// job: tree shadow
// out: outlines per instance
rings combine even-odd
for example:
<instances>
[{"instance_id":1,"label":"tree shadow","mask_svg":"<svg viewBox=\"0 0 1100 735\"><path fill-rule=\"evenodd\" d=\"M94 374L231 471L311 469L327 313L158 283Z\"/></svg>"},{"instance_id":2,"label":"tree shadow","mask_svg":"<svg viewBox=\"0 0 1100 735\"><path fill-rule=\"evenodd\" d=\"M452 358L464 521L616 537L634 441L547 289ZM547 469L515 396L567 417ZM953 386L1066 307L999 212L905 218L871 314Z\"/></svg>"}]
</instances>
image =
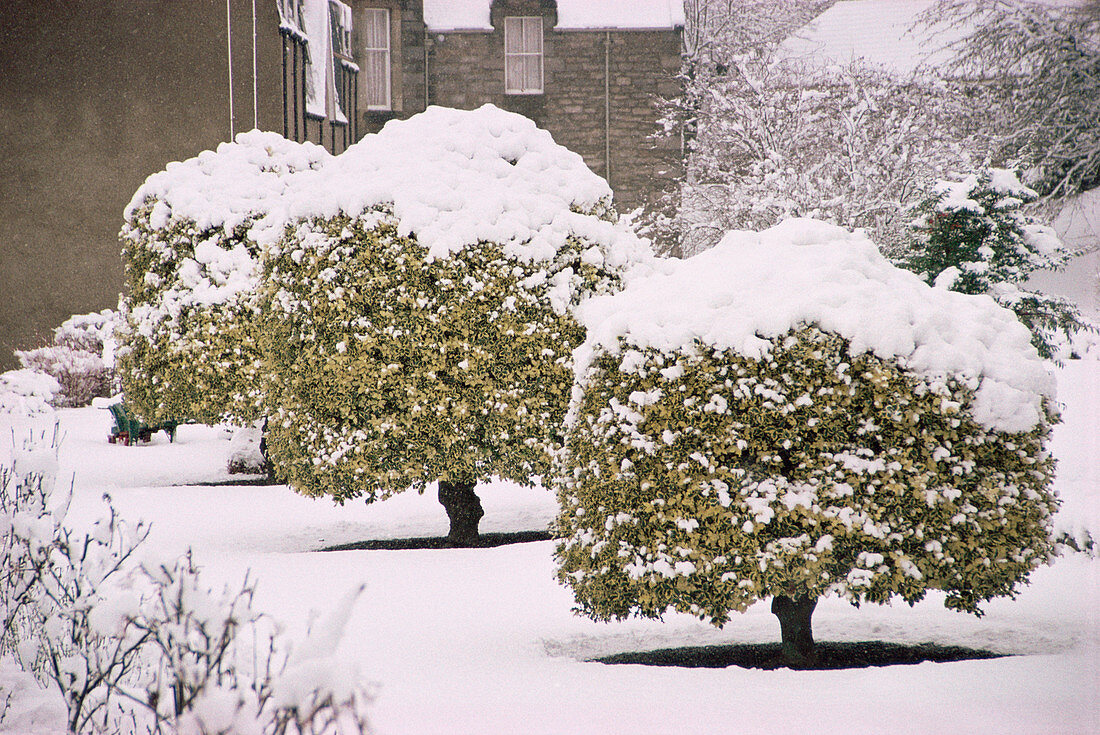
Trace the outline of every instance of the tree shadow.
<instances>
[{"instance_id":1,"label":"tree shadow","mask_svg":"<svg viewBox=\"0 0 1100 735\"><path fill-rule=\"evenodd\" d=\"M325 547L319 551L367 550L401 550L457 548L445 537L420 537L411 538L372 540L359 541ZM506 545L551 540L551 534L547 531L521 531L502 533L482 533L474 544L461 548L488 548Z\"/></svg>"},{"instance_id":2,"label":"tree shadow","mask_svg":"<svg viewBox=\"0 0 1100 735\"><path fill-rule=\"evenodd\" d=\"M931 643L899 644L880 641L861 641L857 642L820 642L816 644L817 665L809 668L816 670L844 669L916 664L924 662L948 662L981 659L999 658L1008 655L982 650ZM607 664L639 664L657 666L676 666L690 668L723 668L731 666L770 670L789 667L778 642L761 644L735 644L681 647L638 652L629 652L600 657L590 660Z\"/></svg>"}]
</instances>

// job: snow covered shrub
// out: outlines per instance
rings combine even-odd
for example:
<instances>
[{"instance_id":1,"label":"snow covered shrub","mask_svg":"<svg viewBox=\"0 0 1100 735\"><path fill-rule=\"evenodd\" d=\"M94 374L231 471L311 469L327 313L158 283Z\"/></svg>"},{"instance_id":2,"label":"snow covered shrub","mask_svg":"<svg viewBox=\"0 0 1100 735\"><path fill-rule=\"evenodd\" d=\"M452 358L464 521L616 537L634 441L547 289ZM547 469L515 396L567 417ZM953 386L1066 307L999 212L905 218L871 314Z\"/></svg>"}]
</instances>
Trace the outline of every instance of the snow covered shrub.
<instances>
[{"instance_id":1,"label":"snow covered shrub","mask_svg":"<svg viewBox=\"0 0 1100 735\"><path fill-rule=\"evenodd\" d=\"M264 441L262 423L256 421L257 425L238 428L233 434L230 444L230 452L227 469L230 474L264 474L268 469L266 460L263 454Z\"/></svg>"},{"instance_id":2,"label":"snow covered shrub","mask_svg":"<svg viewBox=\"0 0 1100 735\"><path fill-rule=\"evenodd\" d=\"M253 608L254 583L246 577L240 588L210 588L189 552L170 564L141 567L148 590L129 624L144 634L148 644L145 667L134 688L138 701L147 703L155 718L154 731L203 735L243 735L247 733L336 733L322 724L343 722L347 734L366 731L365 708L370 699L357 667L337 655L336 648L342 639L351 608L363 589L359 586L343 596L335 608L302 641L291 645L279 633L276 623Z\"/></svg>"},{"instance_id":3,"label":"snow covered shrub","mask_svg":"<svg viewBox=\"0 0 1100 735\"><path fill-rule=\"evenodd\" d=\"M171 564L142 566L142 572L149 590L129 624L142 633L155 653L150 659L154 670L145 672L143 701L148 701L159 722L173 723L193 713L200 701L216 692L235 692L232 721L240 710L248 710L245 700L249 699L250 689L247 684L248 671L239 671L239 632L255 625L259 616L252 610L253 584L246 579L239 590L224 589L220 592L206 587L198 569L189 552ZM252 709L252 719L257 714L255 705Z\"/></svg>"},{"instance_id":4,"label":"snow covered shrub","mask_svg":"<svg viewBox=\"0 0 1100 735\"><path fill-rule=\"evenodd\" d=\"M259 247L248 234L253 223L277 206L287 180L296 173L320 167L330 155L320 146L290 142L276 134L252 131L202 154L149 177L130 202L120 236L127 289L120 306L123 319L117 363L129 407L146 422L186 419L209 423L227 420L242 422L258 418L262 399L260 381L261 362L256 340Z\"/></svg>"},{"instance_id":5,"label":"snow covered shrub","mask_svg":"<svg viewBox=\"0 0 1100 735\"><path fill-rule=\"evenodd\" d=\"M111 371L97 354L64 346L55 345L26 351L16 351L16 357L25 368L51 375L58 382L58 390L51 402L57 407L73 407L89 405L93 398L109 396L111 392Z\"/></svg>"},{"instance_id":6,"label":"snow covered shrub","mask_svg":"<svg viewBox=\"0 0 1100 735\"><path fill-rule=\"evenodd\" d=\"M475 541L482 510L473 488L477 481L497 475L526 485L548 470L547 448L557 445L572 380L571 353L584 337L570 310L584 295L615 290L625 267L649 254L641 240L611 224L608 184L526 118L488 106L472 112L435 108L367 137L343 154L303 191L289 193L287 208L300 214L265 251L265 322L262 347L272 375L268 451L276 472L302 494L372 501L440 481L440 499L451 518L451 540L457 544Z\"/></svg>"},{"instance_id":7,"label":"snow covered shrub","mask_svg":"<svg viewBox=\"0 0 1100 735\"><path fill-rule=\"evenodd\" d=\"M366 731L365 709L370 697L355 665L336 653L350 612L362 588L353 589L298 645L286 642L273 622L252 608L253 584L246 578L240 589L209 587L189 553L171 563L158 564L148 552L137 553L148 533L146 525L125 525L107 499L107 514L83 535L64 526L72 491L56 491L56 427L52 438L31 436L0 469L0 654L10 654L42 683L56 686L67 706L70 732L163 732L214 735L335 733L330 723L340 722L346 734Z\"/></svg>"},{"instance_id":8,"label":"snow covered shrub","mask_svg":"<svg viewBox=\"0 0 1100 735\"><path fill-rule=\"evenodd\" d=\"M55 378L45 372L29 369L19 369L0 374L0 415L26 416L51 412L56 395L61 391L61 386Z\"/></svg>"},{"instance_id":9,"label":"snow covered shrub","mask_svg":"<svg viewBox=\"0 0 1100 735\"><path fill-rule=\"evenodd\" d=\"M1032 342L1043 357L1052 358L1066 353L1073 335L1080 331L1096 329L1083 321L1076 305L1062 298L1023 290L1019 287L1035 270L1060 268L1072 254L1061 242L1052 228L1041 225L1021 211L1022 206L1037 199L1036 192L1021 184L1014 171L990 169L957 181L939 181L916 209L918 216L911 225L912 242L900 265L921 275L928 283L968 294L988 294L1002 305L1012 310L1032 332Z\"/></svg>"},{"instance_id":10,"label":"snow covered shrub","mask_svg":"<svg viewBox=\"0 0 1100 735\"><path fill-rule=\"evenodd\" d=\"M561 510L555 526L560 581L572 588L581 611L594 618L658 617L671 608L720 625L756 601L772 596L788 659L797 666L814 660L810 616L819 597L833 594L857 604L899 598L913 604L933 589L945 591L947 607L980 614L980 602L1014 592L1051 553L1052 460L1046 450L1054 382L1014 316L990 300L934 289L888 263L865 237L813 220L790 220L762 233L732 232L716 248L630 284L621 294L590 300L580 311L590 335L577 354L577 381L556 481Z\"/></svg>"},{"instance_id":11,"label":"snow covered shrub","mask_svg":"<svg viewBox=\"0 0 1100 735\"><path fill-rule=\"evenodd\" d=\"M368 730L366 709L372 698L369 686L364 685L356 663L338 654L337 648L343 637L354 605L365 587L361 585L347 591L332 609L307 631L305 638L290 650L276 676L269 678L257 689L265 706L269 708L275 733L293 735L360 735Z\"/></svg>"},{"instance_id":12,"label":"snow covered shrub","mask_svg":"<svg viewBox=\"0 0 1100 735\"><path fill-rule=\"evenodd\" d=\"M57 432L50 447L41 438L28 440L22 451L17 452L12 467L0 468L0 529L4 556L0 586L0 609L3 613L0 650L10 649L23 668L34 673L40 683L56 685L68 708L68 728L72 732L116 730L122 714L122 685L139 668L144 636L127 624L127 615L139 605L130 558L148 533L144 525L129 526L120 520L113 508L86 533L76 533L64 525L72 490L55 496Z\"/></svg>"},{"instance_id":13,"label":"snow covered shrub","mask_svg":"<svg viewBox=\"0 0 1100 735\"><path fill-rule=\"evenodd\" d=\"M54 330L54 344L99 355L109 362L114 349L115 333L119 320L119 314L110 308L95 312L72 316Z\"/></svg>"},{"instance_id":14,"label":"snow covered shrub","mask_svg":"<svg viewBox=\"0 0 1100 735\"><path fill-rule=\"evenodd\" d=\"M46 373L58 380L60 388L51 401L55 407L75 407L89 405L93 398L108 396L115 392L115 374L113 368L114 334L117 316L111 309L71 317L54 330L53 344L32 350L14 352L22 367Z\"/></svg>"}]
</instances>

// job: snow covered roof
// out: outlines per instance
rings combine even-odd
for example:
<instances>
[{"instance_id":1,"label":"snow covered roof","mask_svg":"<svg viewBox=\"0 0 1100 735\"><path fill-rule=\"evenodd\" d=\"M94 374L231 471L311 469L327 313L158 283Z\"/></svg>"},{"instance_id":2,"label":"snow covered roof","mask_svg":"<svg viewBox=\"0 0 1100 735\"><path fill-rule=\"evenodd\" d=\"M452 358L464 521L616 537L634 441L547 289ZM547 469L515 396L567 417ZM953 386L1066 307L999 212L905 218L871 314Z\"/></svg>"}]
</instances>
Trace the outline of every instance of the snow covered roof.
<instances>
[{"instance_id":1,"label":"snow covered roof","mask_svg":"<svg viewBox=\"0 0 1100 735\"><path fill-rule=\"evenodd\" d=\"M858 59L903 75L911 74L918 66L941 67L951 59L953 52L948 47L963 39L974 27L943 22L930 26L914 27L921 15L936 5L937 0L844 0L834 4L782 43L777 51L783 57L803 59L816 64L829 65L833 64L846 65ZM1034 4L1063 7L1079 4L1085 0L1028 0Z\"/></svg>"},{"instance_id":2,"label":"snow covered roof","mask_svg":"<svg viewBox=\"0 0 1100 735\"><path fill-rule=\"evenodd\" d=\"M582 377L597 351L619 354L621 336L631 346L669 351L691 351L696 341L756 358L767 352L769 340L803 324L814 323L849 340L852 353L871 352L882 358L903 361L909 370L932 379L945 373L970 377L977 388L972 416L984 427L1007 432L1028 431L1041 421L1041 396L1054 397L1054 379L1030 342L1030 333L1013 314L986 296L972 296L928 286L914 274L891 265L864 235L812 219L791 219L763 232L731 231L716 247L683 261L663 261L658 272L632 280L621 294L596 297L581 305L579 315L588 329L588 340L575 353L577 375Z\"/></svg>"},{"instance_id":3,"label":"snow covered roof","mask_svg":"<svg viewBox=\"0 0 1100 735\"><path fill-rule=\"evenodd\" d=\"M601 30L605 29L636 30L669 29L683 26L685 21L682 0L558 0L558 30ZM445 32L465 30L491 31L490 14L491 0L424 0L424 18L427 29L432 32Z\"/></svg>"},{"instance_id":4,"label":"snow covered roof","mask_svg":"<svg viewBox=\"0 0 1100 735\"><path fill-rule=\"evenodd\" d=\"M913 27L919 16L935 4L936 0L846 0L836 3L781 44L778 53L787 58L802 58L815 63L846 65L858 59L903 74L911 73L920 65L936 66L948 62L952 54L945 47L966 35L966 28L939 26L934 29Z\"/></svg>"}]
</instances>

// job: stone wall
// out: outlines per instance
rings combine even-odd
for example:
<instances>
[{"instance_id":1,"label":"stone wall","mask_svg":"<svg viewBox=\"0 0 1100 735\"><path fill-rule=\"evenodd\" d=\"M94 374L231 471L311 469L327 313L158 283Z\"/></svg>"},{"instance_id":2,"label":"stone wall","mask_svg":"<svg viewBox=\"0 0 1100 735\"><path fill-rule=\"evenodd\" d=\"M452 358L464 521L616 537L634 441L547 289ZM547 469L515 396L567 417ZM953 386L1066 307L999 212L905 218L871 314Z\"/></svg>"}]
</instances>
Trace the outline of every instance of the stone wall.
<instances>
[{"instance_id":1,"label":"stone wall","mask_svg":"<svg viewBox=\"0 0 1100 735\"><path fill-rule=\"evenodd\" d=\"M7 2L0 27L0 264L0 371L17 366L11 350L39 346L69 316L116 306L123 283L118 237L124 206L146 177L173 161L189 158L230 138L225 2L182 3L177 0L86 0L75 6L51 2ZM281 53L276 3L257 2L258 127L269 130L282 130ZM231 0L235 133L253 128L252 65L252 5L250 0Z\"/></svg>"},{"instance_id":2,"label":"stone wall","mask_svg":"<svg viewBox=\"0 0 1100 735\"><path fill-rule=\"evenodd\" d=\"M675 77L680 67L680 41L677 32L609 31L557 31L544 24L544 93L540 95L509 95L504 93L503 27L491 33L456 33L430 39L429 64L429 103L470 109L488 102L531 118L540 126L548 130L558 143L582 155L590 169L606 177L614 190L618 208L623 212L641 204L647 193L657 190L680 172L679 143L657 145L649 138L656 130L655 97L676 95L678 87Z\"/></svg>"},{"instance_id":3,"label":"stone wall","mask_svg":"<svg viewBox=\"0 0 1100 735\"><path fill-rule=\"evenodd\" d=\"M425 107L425 38L422 0L371 0L365 5L355 7L389 8L391 20L391 54L392 70L391 85L392 109L388 111L367 111L365 101L361 100L359 134L378 132L387 121L397 118L406 118L413 114L423 111ZM356 30L362 25L356 17Z\"/></svg>"}]
</instances>

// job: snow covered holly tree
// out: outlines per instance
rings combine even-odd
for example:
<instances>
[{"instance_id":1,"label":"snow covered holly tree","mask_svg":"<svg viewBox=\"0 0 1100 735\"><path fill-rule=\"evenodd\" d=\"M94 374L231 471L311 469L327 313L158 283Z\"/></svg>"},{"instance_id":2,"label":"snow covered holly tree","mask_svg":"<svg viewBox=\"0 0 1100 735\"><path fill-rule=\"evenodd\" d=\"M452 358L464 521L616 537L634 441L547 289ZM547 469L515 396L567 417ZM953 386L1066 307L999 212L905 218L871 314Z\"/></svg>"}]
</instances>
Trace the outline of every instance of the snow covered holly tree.
<instances>
[{"instance_id":1,"label":"snow covered holly tree","mask_svg":"<svg viewBox=\"0 0 1100 735\"><path fill-rule=\"evenodd\" d=\"M331 157L321 146L291 142L276 134L251 131L185 162L176 162L145 180L128 205L120 237L126 284L120 307L122 322L117 362L128 406L147 422L188 419L206 423L254 421L262 415L262 369L257 340L260 266L259 246L249 233L254 224L278 205L288 180L297 172L315 170Z\"/></svg>"},{"instance_id":2,"label":"snow covered holly tree","mask_svg":"<svg viewBox=\"0 0 1100 735\"><path fill-rule=\"evenodd\" d=\"M1050 520L1057 502L1051 488L1053 461L1045 448L1053 415L1054 380L1030 343L1028 330L990 298L935 289L886 261L865 237L815 220L790 220L763 232L731 232L718 247L632 282L620 294L592 299L578 312L589 336L577 353L577 380L556 480L561 509L555 524L559 580L573 589L581 611L594 618L658 617L671 608L723 626L732 614L768 597L781 625L784 656L796 667L816 661L810 619L819 597L833 594L857 604L899 598L915 604L930 590L942 590L949 608L980 614L980 602L1013 593L1051 555Z\"/></svg>"},{"instance_id":3,"label":"snow covered holly tree","mask_svg":"<svg viewBox=\"0 0 1100 735\"><path fill-rule=\"evenodd\" d=\"M304 495L373 501L438 481L439 497L449 516L451 544L475 544L482 510L475 483L495 476L528 485L549 469L549 452L561 443L561 425L572 385L571 353L584 336L571 311L583 295L612 291L631 262L648 257L648 246L609 220L610 189L578 156L561 147L526 118L487 105L472 112L434 107L405 121L395 121L351 147L315 176L299 179L285 197L286 227L272 230L265 251L265 320L261 348L270 364L268 451L276 472Z\"/></svg>"},{"instance_id":4,"label":"snow covered holly tree","mask_svg":"<svg viewBox=\"0 0 1100 735\"><path fill-rule=\"evenodd\" d=\"M1037 193L1021 183L1013 171L993 168L967 176L958 181L941 180L934 185L928 195L916 208L917 217L911 224L912 241L901 265L921 275L927 282L963 293L990 295L1000 304L1012 310L1032 333L1032 342L1044 358L1056 358L1067 347L1072 336L1078 332L1095 328L1083 321L1077 306L1065 299L1021 288L1034 271L1060 269L1073 253L1061 241L1052 227L1042 225L1022 211L1023 205L1037 200Z\"/></svg>"}]
</instances>

